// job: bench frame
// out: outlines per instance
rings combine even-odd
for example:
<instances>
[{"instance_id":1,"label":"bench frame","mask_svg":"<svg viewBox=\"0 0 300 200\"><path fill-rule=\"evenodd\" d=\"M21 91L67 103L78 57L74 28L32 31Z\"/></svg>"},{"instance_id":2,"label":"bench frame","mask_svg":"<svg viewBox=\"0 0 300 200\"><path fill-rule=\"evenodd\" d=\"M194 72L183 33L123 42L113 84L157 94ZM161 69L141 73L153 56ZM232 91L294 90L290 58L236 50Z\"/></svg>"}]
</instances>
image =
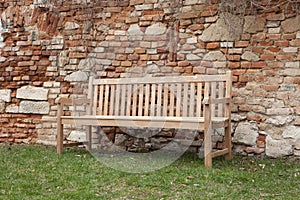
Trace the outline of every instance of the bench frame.
<instances>
[{"instance_id":1,"label":"bench frame","mask_svg":"<svg viewBox=\"0 0 300 200\"><path fill-rule=\"evenodd\" d=\"M212 167L212 158L223 155L228 160L232 159L231 128L232 73L230 71L222 75L208 75L164 77L129 78L109 79L95 79L91 76L89 81L87 98L81 99L60 98L58 101L57 126L57 153L61 154L63 150L63 142L64 138L63 134L64 124L78 125L78 124L86 126L87 149L91 149L92 137L92 126L136 126L141 128L146 127L192 129L204 130L204 158L206 167ZM224 137L225 149L212 152L212 131L217 128L224 128ZM64 110L65 106L80 105L87 104L86 115L80 116L68 116L64 115ZM137 84L144 85L145 88L139 90L136 95L132 94L122 97L123 93L121 90L126 85L131 85L127 92L134 90ZM163 85L167 83L170 86L177 84L175 97L170 96L171 93L164 92ZM224 87L217 89L216 82L224 82ZM189 102L188 97L197 99ZM115 100L115 103L110 101L118 98L122 100ZM126 107L124 101L130 102ZM107 93L113 91L111 96ZM174 101L178 93L177 99L182 99ZM218 90L221 94L216 94ZM119 108L124 108L120 112ZM183 105L184 109L179 107ZM169 98L173 98L172 102ZM196 116L192 116L194 112ZM156 102L156 105L151 102ZM182 83L181 87L179 83ZM189 103L193 105L187 105Z\"/></svg>"}]
</instances>

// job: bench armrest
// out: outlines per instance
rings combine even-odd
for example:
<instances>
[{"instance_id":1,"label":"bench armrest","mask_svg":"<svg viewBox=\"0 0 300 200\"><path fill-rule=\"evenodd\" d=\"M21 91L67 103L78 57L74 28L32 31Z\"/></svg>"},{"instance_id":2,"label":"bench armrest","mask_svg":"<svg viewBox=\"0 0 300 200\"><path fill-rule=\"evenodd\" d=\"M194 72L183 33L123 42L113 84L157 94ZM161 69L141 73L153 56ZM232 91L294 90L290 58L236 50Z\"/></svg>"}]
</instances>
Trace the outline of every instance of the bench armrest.
<instances>
[{"instance_id":1,"label":"bench armrest","mask_svg":"<svg viewBox=\"0 0 300 200\"><path fill-rule=\"evenodd\" d=\"M69 98L59 98L58 103L62 105L77 105L84 104L88 104L90 103L90 99L84 98L75 99Z\"/></svg>"},{"instance_id":2,"label":"bench armrest","mask_svg":"<svg viewBox=\"0 0 300 200\"><path fill-rule=\"evenodd\" d=\"M225 98L213 98L207 97L209 98L205 98L203 99L203 103L204 105L211 104L224 104L229 103L231 102L231 98L223 97Z\"/></svg>"}]
</instances>

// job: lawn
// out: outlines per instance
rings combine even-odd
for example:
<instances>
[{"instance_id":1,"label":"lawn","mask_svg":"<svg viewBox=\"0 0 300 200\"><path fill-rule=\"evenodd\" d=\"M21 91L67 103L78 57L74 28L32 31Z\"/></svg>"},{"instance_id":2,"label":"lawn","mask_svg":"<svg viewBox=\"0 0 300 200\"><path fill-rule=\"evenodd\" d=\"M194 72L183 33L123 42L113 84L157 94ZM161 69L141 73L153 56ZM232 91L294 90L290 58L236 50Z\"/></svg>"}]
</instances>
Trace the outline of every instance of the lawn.
<instances>
[{"instance_id":1,"label":"lawn","mask_svg":"<svg viewBox=\"0 0 300 200\"><path fill-rule=\"evenodd\" d=\"M77 148L67 149L62 156L58 156L53 147L35 146L1 146L0 151L0 199L20 199L24 200L45 199L139 199L218 199L298 199L300 195L300 160L282 159L264 159L234 156L233 161L226 161L222 158L214 159L214 169L204 169L203 160L195 159L193 155L185 155L171 165L153 172L137 174L133 174L119 171L106 167L87 152Z\"/></svg>"}]
</instances>

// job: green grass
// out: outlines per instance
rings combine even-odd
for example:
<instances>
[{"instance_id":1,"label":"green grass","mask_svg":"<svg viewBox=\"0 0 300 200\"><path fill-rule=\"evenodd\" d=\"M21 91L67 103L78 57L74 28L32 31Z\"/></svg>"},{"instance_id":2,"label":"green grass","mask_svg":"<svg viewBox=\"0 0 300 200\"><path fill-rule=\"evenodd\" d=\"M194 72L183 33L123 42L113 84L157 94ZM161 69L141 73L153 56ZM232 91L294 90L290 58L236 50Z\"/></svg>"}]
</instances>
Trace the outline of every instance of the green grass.
<instances>
[{"instance_id":1,"label":"green grass","mask_svg":"<svg viewBox=\"0 0 300 200\"><path fill-rule=\"evenodd\" d=\"M138 174L133 174L122 172L106 167L91 156L88 152L75 148L66 150L62 156L57 155L54 148L41 146L1 146L0 151L0 199L20 199L24 200L45 199L139 199L221 199L299 199L300 193L300 162L286 159L266 159L235 157L232 162L221 158L213 160L214 169L204 169L203 160L194 159L193 155L185 155L170 166L150 173Z\"/></svg>"}]
</instances>

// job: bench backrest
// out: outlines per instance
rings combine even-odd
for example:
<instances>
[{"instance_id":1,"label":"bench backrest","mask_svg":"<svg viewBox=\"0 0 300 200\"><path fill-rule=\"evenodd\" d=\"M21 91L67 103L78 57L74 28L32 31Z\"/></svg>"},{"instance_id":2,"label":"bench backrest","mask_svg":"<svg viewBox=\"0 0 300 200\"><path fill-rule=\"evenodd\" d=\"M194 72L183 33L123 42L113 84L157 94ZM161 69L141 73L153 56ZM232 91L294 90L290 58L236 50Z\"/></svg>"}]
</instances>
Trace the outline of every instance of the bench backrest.
<instances>
[{"instance_id":1,"label":"bench backrest","mask_svg":"<svg viewBox=\"0 0 300 200\"><path fill-rule=\"evenodd\" d=\"M95 79L91 78L89 84L89 93L88 95L91 100L91 105L89 109L90 114L95 115L128 116L161 116L184 117L203 117L203 100L209 97L217 100L211 105L212 116L225 117L228 113L226 106L222 100L231 98L231 87L232 77L231 72L220 75L206 75L184 76L162 77L123 78L115 79Z\"/></svg>"}]
</instances>

